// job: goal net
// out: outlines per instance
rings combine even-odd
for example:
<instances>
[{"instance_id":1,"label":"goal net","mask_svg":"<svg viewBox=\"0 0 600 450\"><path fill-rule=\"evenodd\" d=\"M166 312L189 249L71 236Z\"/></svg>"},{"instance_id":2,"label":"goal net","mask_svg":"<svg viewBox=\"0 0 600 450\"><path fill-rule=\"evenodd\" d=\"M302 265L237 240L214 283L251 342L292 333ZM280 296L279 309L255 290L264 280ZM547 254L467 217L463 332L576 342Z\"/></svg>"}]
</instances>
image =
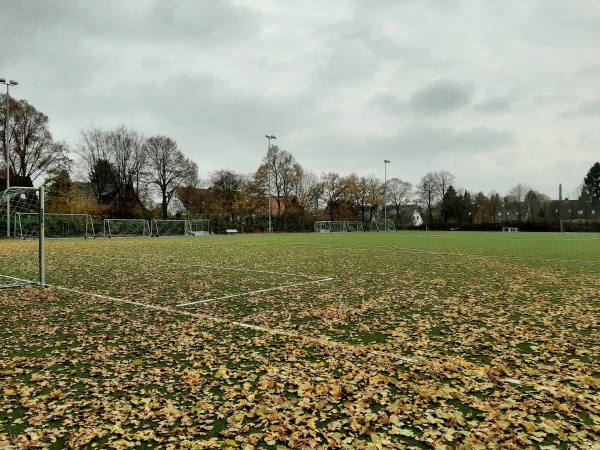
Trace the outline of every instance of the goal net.
<instances>
[{"instance_id":1,"label":"goal net","mask_svg":"<svg viewBox=\"0 0 600 450\"><path fill-rule=\"evenodd\" d=\"M45 213L45 238L95 238L95 234L92 217L88 214L74 214L52 213ZM36 239L39 233L39 215L35 213L25 212L18 212L15 216L15 235L23 239Z\"/></svg>"},{"instance_id":2,"label":"goal net","mask_svg":"<svg viewBox=\"0 0 600 450\"><path fill-rule=\"evenodd\" d=\"M104 237L112 238L113 237L148 237L152 235L150 224L147 220L143 219L104 219L103 233Z\"/></svg>"},{"instance_id":3,"label":"goal net","mask_svg":"<svg viewBox=\"0 0 600 450\"><path fill-rule=\"evenodd\" d=\"M196 236L202 236L210 234L210 219L192 219L194 220L189 220L191 233Z\"/></svg>"},{"instance_id":4,"label":"goal net","mask_svg":"<svg viewBox=\"0 0 600 450\"><path fill-rule=\"evenodd\" d=\"M585 232L600 233L600 220L596 219L595 220L581 219L571 219L567 220L560 220L560 230L562 233L567 232Z\"/></svg>"},{"instance_id":5,"label":"goal net","mask_svg":"<svg viewBox=\"0 0 600 450\"><path fill-rule=\"evenodd\" d=\"M356 221L345 221L344 224L345 231L350 232L360 232L364 231L362 222Z\"/></svg>"},{"instance_id":6,"label":"goal net","mask_svg":"<svg viewBox=\"0 0 600 450\"><path fill-rule=\"evenodd\" d=\"M314 225L314 232L327 233L354 232L363 231L362 222L354 221L316 221Z\"/></svg>"},{"instance_id":7,"label":"goal net","mask_svg":"<svg viewBox=\"0 0 600 450\"><path fill-rule=\"evenodd\" d=\"M192 231L188 220L180 220L174 219L170 220L162 219L153 219L152 224L152 231L153 235L157 237L164 236L188 236L192 234Z\"/></svg>"},{"instance_id":8,"label":"goal net","mask_svg":"<svg viewBox=\"0 0 600 450\"><path fill-rule=\"evenodd\" d=\"M45 285L44 247L45 229L44 200L44 188L12 187L0 193L0 235L3 239L0 243L0 288L7 288L35 284ZM31 233L35 236L35 240L24 241L11 238L20 238L20 234L17 230L15 216L24 213L37 214L37 221L31 225Z\"/></svg>"},{"instance_id":9,"label":"goal net","mask_svg":"<svg viewBox=\"0 0 600 450\"><path fill-rule=\"evenodd\" d=\"M370 224L370 231L396 231L396 228L393 220L391 219L372 219L371 223Z\"/></svg>"},{"instance_id":10,"label":"goal net","mask_svg":"<svg viewBox=\"0 0 600 450\"><path fill-rule=\"evenodd\" d=\"M519 228L517 227L506 227L506 226L502 228L503 233L504 232L519 232Z\"/></svg>"}]
</instances>

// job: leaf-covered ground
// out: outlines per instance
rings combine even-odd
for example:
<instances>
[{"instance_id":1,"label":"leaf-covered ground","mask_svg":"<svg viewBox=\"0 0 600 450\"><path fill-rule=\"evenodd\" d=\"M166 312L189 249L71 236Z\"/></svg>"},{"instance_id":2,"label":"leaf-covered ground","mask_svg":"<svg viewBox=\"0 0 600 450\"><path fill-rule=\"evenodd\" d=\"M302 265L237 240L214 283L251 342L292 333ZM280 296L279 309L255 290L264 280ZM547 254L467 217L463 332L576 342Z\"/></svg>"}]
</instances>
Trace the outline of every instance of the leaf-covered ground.
<instances>
[{"instance_id":1,"label":"leaf-covered ground","mask_svg":"<svg viewBox=\"0 0 600 450\"><path fill-rule=\"evenodd\" d=\"M482 448L597 448L600 435L600 241L592 235L449 233L364 233L349 235L300 235L47 242L47 287L0 290L0 448L274 448ZM0 242L0 273L24 278L35 272L35 246L27 242Z\"/></svg>"}]
</instances>

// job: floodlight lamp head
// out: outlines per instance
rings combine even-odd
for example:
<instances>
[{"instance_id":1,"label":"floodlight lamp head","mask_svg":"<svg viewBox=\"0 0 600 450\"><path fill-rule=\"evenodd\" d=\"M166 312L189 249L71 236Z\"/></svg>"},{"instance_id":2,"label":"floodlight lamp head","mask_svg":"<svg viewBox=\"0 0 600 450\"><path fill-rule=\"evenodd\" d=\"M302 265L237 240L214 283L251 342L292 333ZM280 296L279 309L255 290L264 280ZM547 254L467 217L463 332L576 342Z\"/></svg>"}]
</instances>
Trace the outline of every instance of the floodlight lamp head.
<instances>
[{"instance_id":1,"label":"floodlight lamp head","mask_svg":"<svg viewBox=\"0 0 600 450\"><path fill-rule=\"evenodd\" d=\"M0 84L6 84L6 79L4 78L0 78Z\"/></svg>"},{"instance_id":2,"label":"floodlight lamp head","mask_svg":"<svg viewBox=\"0 0 600 450\"><path fill-rule=\"evenodd\" d=\"M18 83L16 80L10 80L9 82L11 86L15 86L19 84Z\"/></svg>"},{"instance_id":3,"label":"floodlight lamp head","mask_svg":"<svg viewBox=\"0 0 600 450\"><path fill-rule=\"evenodd\" d=\"M384 160L384 164L390 163L392 161L387 160Z\"/></svg>"}]
</instances>

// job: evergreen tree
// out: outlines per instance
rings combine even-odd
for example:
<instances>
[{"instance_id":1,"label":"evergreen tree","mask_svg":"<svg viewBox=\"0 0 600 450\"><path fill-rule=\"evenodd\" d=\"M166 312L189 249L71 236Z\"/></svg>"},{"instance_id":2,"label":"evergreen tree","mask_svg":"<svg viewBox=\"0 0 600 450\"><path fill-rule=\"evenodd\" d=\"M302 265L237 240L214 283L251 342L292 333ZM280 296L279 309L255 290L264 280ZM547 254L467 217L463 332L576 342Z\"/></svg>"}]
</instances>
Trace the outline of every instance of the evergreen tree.
<instances>
[{"instance_id":1,"label":"evergreen tree","mask_svg":"<svg viewBox=\"0 0 600 450\"><path fill-rule=\"evenodd\" d=\"M580 195L580 200L584 200L591 201L600 200L600 162L596 162L589 170L584 180L581 197Z\"/></svg>"}]
</instances>

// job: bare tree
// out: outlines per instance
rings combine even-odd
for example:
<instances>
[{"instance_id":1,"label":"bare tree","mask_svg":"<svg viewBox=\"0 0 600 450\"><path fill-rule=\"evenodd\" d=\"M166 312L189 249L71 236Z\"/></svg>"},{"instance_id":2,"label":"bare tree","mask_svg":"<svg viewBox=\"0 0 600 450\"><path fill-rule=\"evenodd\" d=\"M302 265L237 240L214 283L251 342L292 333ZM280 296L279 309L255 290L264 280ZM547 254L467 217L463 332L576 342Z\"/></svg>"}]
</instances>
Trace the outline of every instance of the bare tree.
<instances>
[{"instance_id":1,"label":"bare tree","mask_svg":"<svg viewBox=\"0 0 600 450\"><path fill-rule=\"evenodd\" d=\"M147 139L144 146L146 162L145 181L152 185L156 186L160 193L161 197L162 216L165 220L168 215L168 206L175 191L179 186L192 184L197 177L198 168L196 163L185 157L178 147L176 142L165 136L157 136Z\"/></svg>"},{"instance_id":2,"label":"bare tree","mask_svg":"<svg viewBox=\"0 0 600 450\"><path fill-rule=\"evenodd\" d=\"M526 183L519 183L511 188L507 196L508 201L516 202L520 202L524 201L527 193L533 189Z\"/></svg>"},{"instance_id":3,"label":"bare tree","mask_svg":"<svg viewBox=\"0 0 600 450\"><path fill-rule=\"evenodd\" d=\"M316 212L319 207L319 203L323 191L322 186L317 175L314 172L311 171L305 172L299 182L296 193L300 206L306 209L312 209Z\"/></svg>"},{"instance_id":4,"label":"bare tree","mask_svg":"<svg viewBox=\"0 0 600 450\"><path fill-rule=\"evenodd\" d=\"M40 176L48 171L68 164L68 145L64 142L55 142L49 130L49 121L47 116L40 112L25 100L16 101L10 98L10 121L6 131L6 108L1 109L0 128L3 139L7 134L11 144L11 150L8 163L11 173L17 178L13 183L30 184ZM3 95L2 106L7 104ZM2 156L6 159L4 151Z\"/></svg>"},{"instance_id":5,"label":"bare tree","mask_svg":"<svg viewBox=\"0 0 600 450\"><path fill-rule=\"evenodd\" d=\"M397 178L391 178L387 183L386 197L394 207L396 211L396 218L400 220L400 211L401 207L411 201L413 194L412 184Z\"/></svg>"},{"instance_id":6,"label":"bare tree","mask_svg":"<svg viewBox=\"0 0 600 450\"><path fill-rule=\"evenodd\" d=\"M224 212L229 216L229 220L232 221L239 199L244 179L242 175L230 170L221 169L214 172L210 175L211 189L215 190L215 195L221 209Z\"/></svg>"},{"instance_id":7,"label":"bare tree","mask_svg":"<svg viewBox=\"0 0 600 450\"><path fill-rule=\"evenodd\" d=\"M344 200L347 193L347 182L337 173L331 172L326 174L324 172L321 177L321 183L324 203L326 204L326 209L329 209L330 220L334 220L336 213L340 207L340 203Z\"/></svg>"},{"instance_id":8,"label":"bare tree","mask_svg":"<svg viewBox=\"0 0 600 450\"><path fill-rule=\"evenodd\" d=\"M433 219L433 210L441 200L441 195L440 180L436 173L429 172L429 173L422 177L420 182L416 188L416 192L418 201L423 208L427 210L428 221L431 223Z\"/></svg>"},{"instance_id":9,"label":"bare tree","mask_svg":"<svg viewBox=\"0 0 600 450\"><path fill-rule=\"evenodd\" d=\"M144 147L145 139L135 131L125 128L125 126L121 126L115 130L108 133L108 143L113 159L113 163L115 170L115 182L118 194L119 203L119 207L122 211L129 206L135 201L135 196L141 197L143 194L140 190L141 177L146 161Z\"/></svg>"},{"instance_id":10,"label":"bare tree","mask_svg":"<svg viewBox=\"0 0 600 450\"><path fill-rule=\"evenodd\" d=\"M285 208L281 208L281 202L289 201L292 196L298 196L298 192L304 175L304 171L301 165L295 159L291 153L281 149L277 146L272 146L265 157L263 158L263 162L255 174L256 183L265 187L265 193L268 189L268 185L270 184L272 196L274 194L277 205L278 216Z\"/></svg>"},{"instance_id":11,"label":"bare tree","mask_svg":"<svg viewBox=\"0 0 600 450\"><path fill-rule=\"evenodd\" d=\"M102 201L102 196L106 189L110 187L114 182L114 168L112 164L113 157L109 143L109 133L98 127L91 126L86 130L80 130L80 137L75 147L75 152L79 158L80 172L80 177L90 182L96 198L99 203Z\"/></svg>"},{"instance_id":12,"label":"bare tree","mask_svg":"<svg viewBox=\"0 0 600 450\"><path fill-rule=\"evenodd\" d=\"M438 184L439 194L440 198L443 198L449 186L453 185L455 180L455 176L446 170L439 171L435 174L438 180Z\"/></svg>"}]
</instances>

